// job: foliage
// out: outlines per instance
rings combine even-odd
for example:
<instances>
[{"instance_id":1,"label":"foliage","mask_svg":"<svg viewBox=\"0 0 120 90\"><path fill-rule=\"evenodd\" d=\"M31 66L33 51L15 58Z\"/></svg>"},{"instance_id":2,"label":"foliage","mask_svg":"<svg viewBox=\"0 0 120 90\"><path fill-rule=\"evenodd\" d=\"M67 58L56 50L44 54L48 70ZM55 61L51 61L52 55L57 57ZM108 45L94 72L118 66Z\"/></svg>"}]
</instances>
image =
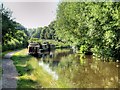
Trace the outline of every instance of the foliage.
<instances>
[{"instance_id":1,"label":"foliage","mask_svg":"<svg viewBox=\"0 0 120 90\"><path fill-rule=\"evenodd\" d=\"M2 42L3 44L7 43L8 40L11 40L12 36L14 36L15 31L16 33L15 26L14 27L15 23L11 17L12 12L8 9L7 10L4 6L3 8L3 3L2 6L0 9L2 16L2 32L3 30L2 35Z\"/></svg>"},{"instance_id":2,"label":"foliage","mask_svg":"<svg viewBox=\"0 0 120 90\"><path fill-rule=\"evenodd\" d=\"M118 2L78 2L61 2L60 4L59 2L57 13L57 18L55 26L56 32L58 37L63 40L67 41L70 44L74 46L76 46L81 49L80 52L84 51L84 50L88 51L92 48L94 54L98 54L104 57L104 56L113 57L117 59L120 59L120 55L119 57L120 51L120 12L120 3ZM83 49L84 46L86 48L87 45L87 49Z\"/></svg>"},{"instance_id":3,"label":"foliage","mask_svg":"<svg viewBox=\"0 0 120 90\"><path fill-rule=\"evenodd\" d=\"M46 39L56 39L55 31L54 27L55 21L52 21L48 26L40 27L39 27L35 29L36 28L30 29L28 29L28 31L32 39L33 38Z\"/></svg>"},{"instance_id":4,"label":"foliage","mask_svg":"<svg viewBox=\"0 0 120 90\"><path fill-rule=\"evenodd\" d=\"M4 7L2 3L2 8L1 6L0 10L2 14L2 51L12 50L20 48L25 47L27 46L28 34L27 30L23 27L25 26L23 26L12 19L12 11L9 9Z\"/></svg>"},{"instance_id":5,"label":"foliage","mask_svg":"<svg viewBox=\"0 0 120 90\"><path fill-rule=\"evenodd\" d=\"M49 42L47 43L53 44L57 47L55 48L62 48L67 47L65 48L69 47L68 48L71 46L67 43L65 43L60 41L48 39L49 40L44 39L32 38L29 40L27 41L30 42L35 42L43 44L45 42Z\"/></svg>"}]
</instances>

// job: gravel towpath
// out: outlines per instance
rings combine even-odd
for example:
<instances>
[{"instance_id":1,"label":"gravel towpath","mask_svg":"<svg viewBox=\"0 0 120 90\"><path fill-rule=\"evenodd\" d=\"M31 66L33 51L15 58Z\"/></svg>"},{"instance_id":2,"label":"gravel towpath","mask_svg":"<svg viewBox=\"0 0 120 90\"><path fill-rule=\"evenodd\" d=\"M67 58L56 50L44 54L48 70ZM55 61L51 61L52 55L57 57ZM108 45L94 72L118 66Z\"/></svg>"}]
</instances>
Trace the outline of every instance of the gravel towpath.
<instances>
[{"instance_id":1,"label":"gravel towpath","mask_svg":"<svg viewBox=\"0 0 120 90\"><path fill-rule=\"evenodd\" d=\"M2 68L3 72L2 73L2 88L14 88L14 90L17 86L17 79L18 73L15 66L14 65L12 60L10 59L15 52L16 52L18 51L15 51L11 52L5 55L2 60Z\"/></svg>"}]
</instances>

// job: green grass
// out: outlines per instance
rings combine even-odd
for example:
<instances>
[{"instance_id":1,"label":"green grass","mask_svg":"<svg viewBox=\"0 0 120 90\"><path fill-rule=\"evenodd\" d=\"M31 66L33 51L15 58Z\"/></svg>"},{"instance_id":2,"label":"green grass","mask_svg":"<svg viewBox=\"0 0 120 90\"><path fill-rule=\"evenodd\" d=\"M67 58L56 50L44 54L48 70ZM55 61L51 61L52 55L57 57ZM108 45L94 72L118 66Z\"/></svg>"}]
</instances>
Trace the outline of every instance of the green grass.
<instances>
[{"instance_id":1,"label":"green grass","mask_svg":"<svg viewBox=\"0 0 120 90\"><path fill-rule=\"evenodd\" d=\"M40 67L36 58L29 55L27 55L27 49L23 49L13 55L15 56L12 57L12 61L13 60L19 74L18 79L18 88L33 88L37 89L42 87L45 88L69 88L73 87L71 83L68 83L68 81L66 81L63 77L58 79L58 80L53 79L51 75L49 75L41 66Z\"/></svg>"},{"instance_id":2,"label":"green grass","mask_svg":"<svg viewBox=\"0 0 120 90\"><path fill-rule=\"evenodd\" d=\"M27 49L23 49L25 50L21 50L13 55L12 60L13 60L19 74L18 79L18 88L38 88L41 86L36 82L36 78L34 74L32 73L33 69L30 65L33 58L31 56L27 55L26 51L27 53Z\"/></svg>"}]
</instances>

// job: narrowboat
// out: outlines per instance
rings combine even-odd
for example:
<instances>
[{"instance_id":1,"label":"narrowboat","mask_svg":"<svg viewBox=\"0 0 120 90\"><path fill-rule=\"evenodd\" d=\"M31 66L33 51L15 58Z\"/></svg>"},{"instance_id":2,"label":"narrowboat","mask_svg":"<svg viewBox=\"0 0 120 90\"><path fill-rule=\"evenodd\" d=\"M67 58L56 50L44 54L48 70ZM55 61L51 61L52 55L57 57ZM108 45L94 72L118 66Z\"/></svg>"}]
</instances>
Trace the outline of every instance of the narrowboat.
<instances>
[{"instance_id":1,"label":"narrowboat","mask_svg":"<svg viewBox=\"0 0 120 90\"><path fill-rule=\"evenodd\" d=\"M40 53L40 49L39 51L40 45L37 43L29 43L28 48L28 54L35 54L35 55Z\"/></svg>"},{"instance_id":2,"label":"narrowboat","mask_svg":"<svg viewBox=\"0 0 120 90\"><path fill-rule=\"evenodd\" d=\"M38 43L29 43L28 48L28 54L37 55L39 55L43 53L44 52L50 52L50 51L55 49L55 45L47 43L40 44Z\"/></svg>"}]
</instances>

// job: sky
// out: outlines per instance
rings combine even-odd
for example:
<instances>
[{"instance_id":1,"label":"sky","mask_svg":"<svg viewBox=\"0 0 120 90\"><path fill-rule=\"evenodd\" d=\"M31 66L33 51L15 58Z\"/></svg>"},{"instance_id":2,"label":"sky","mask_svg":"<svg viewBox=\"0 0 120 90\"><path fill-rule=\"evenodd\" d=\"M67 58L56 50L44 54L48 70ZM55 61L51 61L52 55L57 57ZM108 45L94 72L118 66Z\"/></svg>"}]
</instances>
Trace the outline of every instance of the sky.
<instances>
[{"instance_id":1,"label":"sky","mask_svg":"<svg viewBox=\"0 0 120 90\"><path fill-rule=\"evenodd\" d=\"M55 20L56 16L57 5L60 0L0 0L3 1L4 5L13 11L13 15L12 13L13 18L15 18L15 22L16 21L20 23L27 28L34 28L41 27L49 25L51 21Z\"/></svg>"},{"instance_id":2,"label":"sky","mask_svg":"<svg viewBox=\"0 0 120 90\"><path fill-rule=\"evenodd\" d=\"M40 2L40 0L34 0L36 2L32 2L33 0L29 0L29 2L26 0L20 0L24 2L13 2L16 0L8 0L9 1L8 3L7 0L4 1L7 1L2 3L4 4L4 6L10 9L13 13L12 12L12 17L16 19L14 20L20 23L27 28L34 28L41 27L49 25L51 21L55 20L56 16L56 13L58 1L52 0L53 1L48 0L44 0L44 2Z\"/></svg>"}]
</instances>

